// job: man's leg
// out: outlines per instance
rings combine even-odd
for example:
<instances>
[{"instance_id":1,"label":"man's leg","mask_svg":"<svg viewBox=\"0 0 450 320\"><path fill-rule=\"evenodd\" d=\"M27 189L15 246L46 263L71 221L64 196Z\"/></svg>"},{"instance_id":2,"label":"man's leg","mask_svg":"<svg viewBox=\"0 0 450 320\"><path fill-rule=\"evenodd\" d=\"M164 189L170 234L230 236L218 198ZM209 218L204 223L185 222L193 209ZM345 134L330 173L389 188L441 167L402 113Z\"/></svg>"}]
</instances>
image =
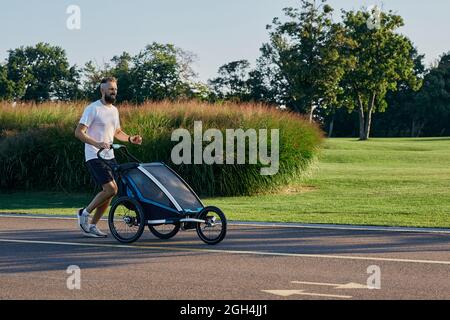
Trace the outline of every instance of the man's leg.
<instances>
[{"instance_id":1,"label":"man's leg","mask_svg":"<svg viewBox=\"0 0 450 320\"><path fill-rule=\"evenodd\" d=\"M91 224L97 224L98 222L104 214L111 202L112 198L110 198L101 205L95 209L97 210L91 220Z\"/></svg>"},{"instance_id":2,"label":"man's leg","mask_svg":"<svg viewBox=\"0 0 450 320\"><path fill-rule=\"evenodd\" d=\"M113 197L117 194L118 190L117 184L113 181L107 183L102 186L103 190L99 192L86 209L87 213L92 213L96 209L97 209L96 213L92 219L91 224L97 224L97 223L109 205Z\"/></svg>"}]
</instances>

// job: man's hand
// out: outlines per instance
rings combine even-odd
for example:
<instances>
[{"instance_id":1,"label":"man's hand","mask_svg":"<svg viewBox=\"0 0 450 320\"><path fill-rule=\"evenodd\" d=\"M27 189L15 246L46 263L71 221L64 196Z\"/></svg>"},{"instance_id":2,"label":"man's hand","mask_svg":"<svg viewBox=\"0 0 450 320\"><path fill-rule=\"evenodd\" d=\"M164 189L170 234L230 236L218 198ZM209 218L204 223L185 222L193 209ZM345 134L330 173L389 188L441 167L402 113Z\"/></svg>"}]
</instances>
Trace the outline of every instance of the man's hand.
<instances>
[{"instance_id":1,"label":"man's hand","mask_svg":"<svg viewBox=\"0 0 450 320\"><path fill-rule=\"evenodd\" d=\"M139 135L134 135L136 136L131 136L130 138L130 142L134 144L141 145L142 143L142 137Z\"/></svg>"},{"instance_id":2,"label":"man's hand","mask_svg":"<svg viewBox=\"0 0 450 320\"><path fill-rule=\"evenodd\" d=\"M97 142L95 145L96 148L101 149L110 149L110 144L102 142Z\"/></svg>"}]
</instances>

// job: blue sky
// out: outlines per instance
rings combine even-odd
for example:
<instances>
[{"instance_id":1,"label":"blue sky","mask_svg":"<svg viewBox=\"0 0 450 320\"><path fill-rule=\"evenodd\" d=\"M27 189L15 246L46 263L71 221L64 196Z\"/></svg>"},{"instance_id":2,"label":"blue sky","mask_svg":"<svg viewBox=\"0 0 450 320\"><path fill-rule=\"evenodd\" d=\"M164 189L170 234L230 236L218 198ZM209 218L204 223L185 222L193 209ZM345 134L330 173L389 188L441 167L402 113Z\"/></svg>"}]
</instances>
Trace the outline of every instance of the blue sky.
<instances>
[{"instance_id":1,"label":"blue sky","mask_svg":"<svg viewBox=\"0 0 450 320\"><path fill-rule=\"evenodd\" d=\"M282 16L282 8L295 5L299 2L295 0L168 0L163 1L149 0L110 1L86 0L18 0L10 1L0 0L0 61L7 57L7 50L24 45L31 45L41 41L61 46L65 49L71 63L81 65L90 60L102 63L125 50L133 54L140 51L145 45L154 41L174 44L197 55L198 59L194 66L202 81L214 77L220 65L233 60L246 59L253 63L258 56L261 44L267 40L266 24L270 23L275 16ZM450 1L446 0L423 1L417 0L362 1L348 0L330 0L329 2L336 10L335 15L339 17L339 9L356 9L374 4L382 5L385 10L391 9L404 17L406 26L400 31L412 39L421 52L426 54L426 63L434 62L442 53L450 50L450 19L447 18L450 12ZM69 5L78 5L81 9L81 30L67 30L66 23L68 16L66 10Z\"/></svg>"}]
</instances>

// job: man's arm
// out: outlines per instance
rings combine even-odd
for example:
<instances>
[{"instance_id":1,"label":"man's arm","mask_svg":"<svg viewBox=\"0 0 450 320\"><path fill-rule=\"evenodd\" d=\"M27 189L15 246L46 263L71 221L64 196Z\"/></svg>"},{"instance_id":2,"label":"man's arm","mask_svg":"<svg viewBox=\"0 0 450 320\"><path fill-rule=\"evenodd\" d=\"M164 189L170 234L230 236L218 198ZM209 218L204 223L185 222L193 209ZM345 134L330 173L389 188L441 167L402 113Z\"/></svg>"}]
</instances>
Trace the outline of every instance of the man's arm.
<instances>
[{"instance_id":1,"label":"man's arm","mask_svg":"<svg viewBox=\"0 0 450 320\"><path fill-rule=\"evenodd\" d=\"M131 138L131 136L122 131L121 128L118 128L115 133L115 138L122 142L129 142L129 140L127 139Z\"/></svg>"},{"instance_id":2,"label":"man's arm","mask_svg":"<svg viewBox=\"0 0 450 320\"><path fill-rule=\"evenodd\" d=\"M108 149L111 147L106 143L102 142L98 142L93 139L87 135L86 130L87 132L88 127L83 124L79 123L75 131L75 137L76 137L83 142L94 146L99 149L106 148L104 149Z\"/></svg>"},{"instance_id":3,"label":"man's arm","mask_svg":"<svg viewBox=\"0 0 450 320\"><path fill-rule=\"evenodd\" d=\"M134 144L139 144L139 146L142 142L142 137L138 135L132 136L129 135L122 131L121 128L118 128L115 133L115 138L123 142L130 142Z\"/></svg>"}]
</instances>

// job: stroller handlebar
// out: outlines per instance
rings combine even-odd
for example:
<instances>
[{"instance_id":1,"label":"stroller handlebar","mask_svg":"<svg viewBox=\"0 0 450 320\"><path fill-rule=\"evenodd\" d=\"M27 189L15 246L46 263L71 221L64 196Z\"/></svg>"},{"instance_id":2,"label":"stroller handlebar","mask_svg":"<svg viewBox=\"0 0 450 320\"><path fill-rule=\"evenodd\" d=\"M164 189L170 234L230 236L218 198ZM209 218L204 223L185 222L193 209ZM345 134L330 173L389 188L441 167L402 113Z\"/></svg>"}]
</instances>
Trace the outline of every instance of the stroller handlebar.
<instances>
[{"instance_id":1,"label":"stroller handlebar","mask_svg":"<svg viewBox=\"0 0 450 320\"><path fill-rule=\"evenodd\" d=\"M136 162L141 162L134 156L130 153L125 145L117 144L111 144L109 148L115 150L124 149L125 151L126 156ZM97 153L98 160L99 159L103 161L103 162L109 166L110 166L101 155L101 152L106 149L105 148L101 148Z\"/></svg>"},{"instance_id":2,"label":"stroller handlebar","mask_svg":"<svg viewBox=\"0 0 450 320\"><path fill-rule=\"evenodd\" d=\"M112 149L117 150L121 148L125 148L126 150L126 146L118 144L110 144L109 149ZM102 156L101 157L101 152L105 150L107 148L101 148L97 153L97 157L104 160Z\"/></svg>"}]
</instances>

